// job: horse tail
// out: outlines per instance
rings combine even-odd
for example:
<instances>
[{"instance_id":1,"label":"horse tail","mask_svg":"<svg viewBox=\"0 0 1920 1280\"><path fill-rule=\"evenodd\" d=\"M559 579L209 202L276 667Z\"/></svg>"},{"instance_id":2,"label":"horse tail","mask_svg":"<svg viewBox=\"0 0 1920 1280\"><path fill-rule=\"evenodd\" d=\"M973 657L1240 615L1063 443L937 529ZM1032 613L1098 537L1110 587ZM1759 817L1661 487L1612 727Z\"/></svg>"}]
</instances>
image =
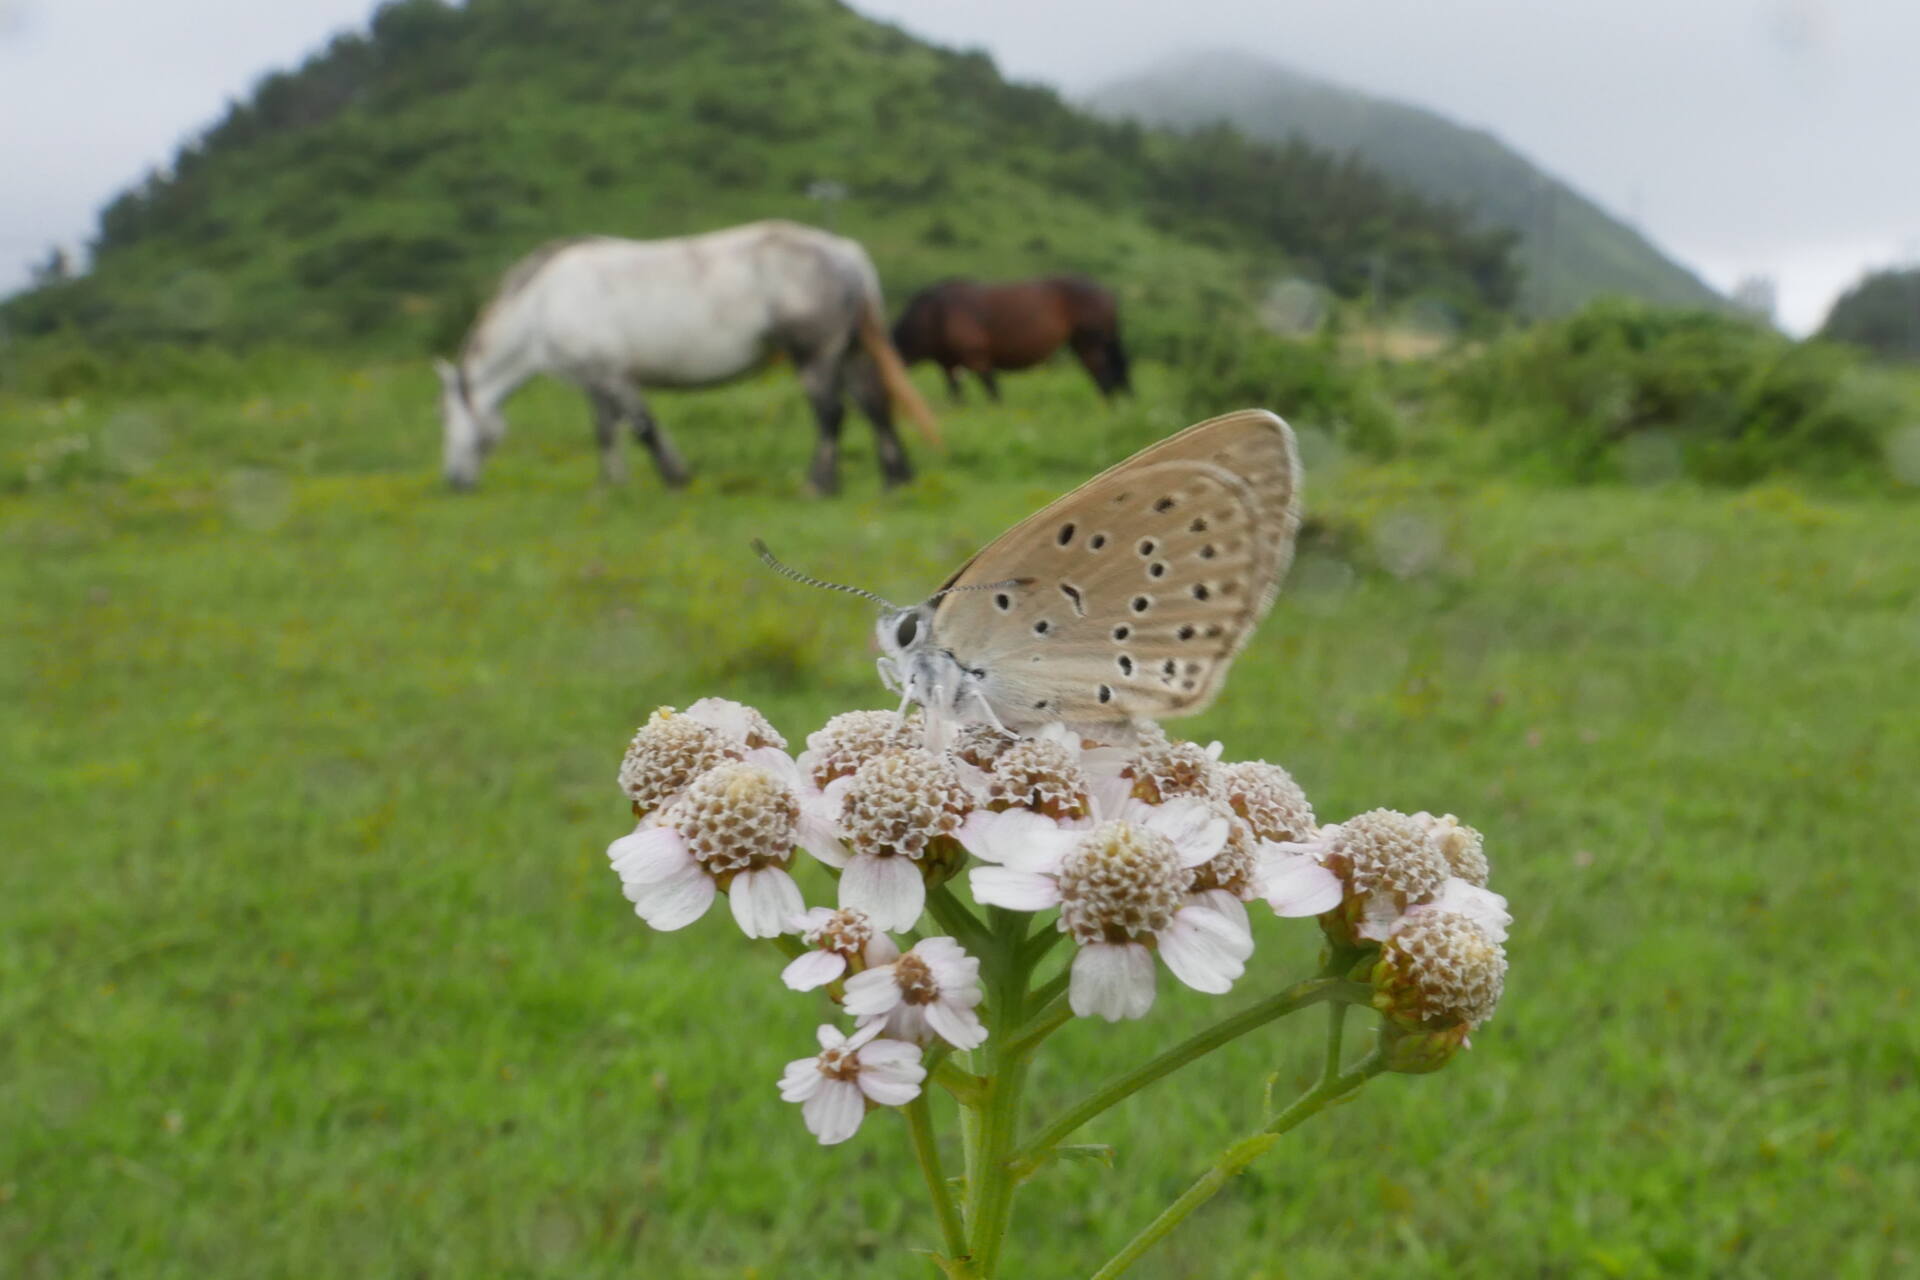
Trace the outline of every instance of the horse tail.
<instances>
[{"instance_id":1,"label":"horse tail","mask_svg":"<svg viewBox=\"0 0 1920 1280\"><path fill-rule=\"evenodd\" d=\"M927 442L937 448L945 448L935 416L908 376L905 365L889 339L878 299L873 293L868 293L862 305L859 322L859 339L876 367L890 399L910 418Z\"/></svg>"}]
</instances>

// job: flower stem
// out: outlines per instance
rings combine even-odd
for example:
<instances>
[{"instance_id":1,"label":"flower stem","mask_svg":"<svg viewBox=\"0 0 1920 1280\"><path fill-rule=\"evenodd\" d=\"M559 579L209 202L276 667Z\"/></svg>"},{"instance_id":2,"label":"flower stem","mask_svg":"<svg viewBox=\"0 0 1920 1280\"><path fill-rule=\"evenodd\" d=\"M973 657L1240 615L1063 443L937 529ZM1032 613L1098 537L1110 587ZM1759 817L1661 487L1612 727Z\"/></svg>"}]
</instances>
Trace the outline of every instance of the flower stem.
<instances>
[{"instance_id":1,"label":"flower stem","mask_svg":"<svg viewBox=\"0 0 1920 1280\"><path fill-rule=\"evenodd\" d=\"M961 1260L966 1253L966 1235L957 1209L943 1173L927 1097L924 1091L904 1108L916 1157L921 1169L938 1219L945 1248L950 1259Z\"/></svg>"},{"instance_id":2,"label":"flower stem","mask_svg":"<svg viewBox=\"0 0 1920 1280\"><path fill-rule=\"evenodd\" d=\"M1024 1057L1031 1054L1044 1039L1074 1016L1066 992L1062 991L1055 994L1021 1026L1010 1042L1009 1051Z\"/></svg>"},{"instance_id":3,"label":"flower stem","mask_svg":"<svg viewBox=\"0 0 1920 1280\"><path fill-rule=\"evenodd\" d=\"M1055 1146L1079 1127L1127 1097L1228 1042L1275 1019L1327 999L1358 997L1347 989L1356 985L1324 977L1300 982L1199 1033L1148 1062L1113 1079L1070 1108L1018 1152L1013 1159L1014 1172L1023 1179L1044 1163Z\"/></svg>"},{"instance_id":4,"label":"flower stem","mask_svg":"<svg viewBox=\"0 0 1920 1280\"><path fill-rule=\"evenodd\" d=\"M1275 1143L1286 1132L1333 1104L1385 1069L1384 1056L1377 1051L1348 1072L1324 1077L1258 1132L1228 1147L1205 1173L1094 1274L1089 1280L1112 1280L1116 1278ZM1330 1023L1329 1041L1338 1039L1339 1018Z\"/></svg>"},{"instance_id":5,"label":"flower stem","mask_svg":"<svg viewBox=\"0 0 1920 1280\"><path fill-rule=\"evenodd\" d=\"M992 940L985 926L952 892L945 884L929 888L926 901L928 911L948 934L954 937L970 954L983 955L992 945Z\"/></svg>"}]
</instances>

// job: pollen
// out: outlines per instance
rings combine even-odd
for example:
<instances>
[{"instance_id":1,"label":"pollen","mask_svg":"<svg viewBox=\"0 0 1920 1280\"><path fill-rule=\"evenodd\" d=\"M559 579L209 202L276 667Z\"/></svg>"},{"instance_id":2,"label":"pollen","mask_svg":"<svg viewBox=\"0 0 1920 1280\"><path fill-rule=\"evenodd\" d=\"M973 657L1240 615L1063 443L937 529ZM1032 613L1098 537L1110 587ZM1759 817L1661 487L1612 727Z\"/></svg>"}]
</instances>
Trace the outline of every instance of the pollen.
<instances>
[{"instance_id":1,"label":"pollen","mask_svg":"<svg viewBox=\"0 0 1920 1280\"><path fill-rule=\"evenodd\" d=\"M1112 820L1090 831L1066 857L1057 878L1061 899L1060 925L1080 944L1142 940L1166 928L1182 905L1189 873L1180 866L1177 850L1167 837L1140 824Z\"/></svg>"},{"instance_id":2,"label":"pollen","mask_svg":"<svg viewBox=\"0 0 1920 1280\"><path fill-rule=\"evenodd\" d=\"M683 792L700 776L722 763L739 760L745 752L712 728L669 707L662 707L637 731L626 752L619 770L619 784L632 801L637 815L642 817Z\"/></svg>"},{"instance_id":3,"label":"pollen","mask_svg":"<svg viewBox=\"0 0 1920 1280\"><path fill-rule=\"evenodd\" d=\"M1060 743L1044 739L1023 739L1012 744L995 759L988 782L986 807L997 812L1021 806L1057 819L1084 818L1092 811L1087 781L1073 755Z\"/></svg>"},{"instance_id":4,"label":"pollen","mask_svg":"<svg viewBox=\"0 0 1920 1280\"><path fill-rule=\"evenodd\" d=\"M751 764L726 762L702 775L666 813L667 823L679 832L692 856L716 878L727 873L786 865L791 859L800 806L792 789L767 770Z\"/></svg>"},{"instance_id":5,"label":"pollen","mask_svg":"<svg viewBox=\"0 0 1920 1280\"><path fill-rule=\"evenodd\" d=\"M881 855L901 855L920 860L932 840L952 836L973 807L973 801L952 765L923 748L913 747L874 758L859 766L844 797L841 825L857 852Z\"/></svg>"},{"instance_id":6,"label":"pollen","mask_svg":"<svg viewBox=\"0 0 1920 1280\"><path fill-rule=\"evenodd\" d=\"M1217 764L1205 749L1192 742L1167 740L1159 742L1145 742L1127 771L1134 781L1132 795L1148 803L1159 804L1178 796L1195 796L1212 799L1217 795L1220 784Z\"/></svg>"},{"instance_id":7,"label":"pollen","mask_svg":"<svg viewBox=\"0 0 1920 1280\"><path fill-rule=\"evenodd\" d=\"M1312 838L1318 830L1313 809L1303 791L1283 767L1261 761L1244 761L1225 766L1220 772L1224 797L1236 815L1243 819L1258 838L1271 841L1304 841Z\"/></svg>"},{"instance_id":8,"label":"pollen","mask_svg":"<svg viewBox=\"0 0 1920 1280\"><path fill-rule=\"evenodd\" d=\"M1340 824L1323 857L1324 864L1344 879L1354 897L1377 893L1388 894L1401 909L1437 891L1450 874L1448 864L1420 819L1393 810L1375 809Z\"/></svg>"},{"instance_id":9,"label":"pollen","mask_svg":"<svg viewBox=\"0 0 1920 1280\"><path fill-rule=\"evenodd\" d=\"M824 787L833 780L854 774L864 764L886 753L918 746L925 734L918 711L906 717L884 710L856 710L835 715L821 728L808 736L806 757L815 786Z\"/></svg>"},{"instance_id":10,"label":"pollen","mask_svg":"<svg viewBox=\"0 0 1920 1280\"><path fill-rule=\"evenodd\" d=\"M1375 978L1376 989L1386 996L1390 1013L1435 1030L1462 1023L1475 1028L1490 1018L1502 994L1507 966L1504 948L1467 917L1443 911L1418 911L1385 944Z\"/></svg>"},{"instance_id":11,"label":"pollen","mask_svg":"<svg viewBox=\"0 0 1920 1280\"><path fill-rule=\"evenodd\" d=\"M1450 868L1452 875L1480 887L1486 887L1491 870L1484 851L1484 837L1477 829L1463 824L1451 813L1430 821L1429 833Z\"/></svg>"}]
</instances>

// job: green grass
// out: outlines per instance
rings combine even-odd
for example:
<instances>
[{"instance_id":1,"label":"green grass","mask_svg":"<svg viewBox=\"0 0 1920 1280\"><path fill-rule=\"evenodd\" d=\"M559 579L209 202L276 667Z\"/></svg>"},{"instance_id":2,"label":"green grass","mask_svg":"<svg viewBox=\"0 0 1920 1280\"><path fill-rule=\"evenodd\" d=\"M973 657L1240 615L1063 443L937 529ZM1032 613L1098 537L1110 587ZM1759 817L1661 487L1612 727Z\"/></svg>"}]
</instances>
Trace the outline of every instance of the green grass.
<instances>
[{"instance_id":1,"label":"green grass","mask_svg":"<svg viewBox=\"0 0 1920 1280\"><path fill-rule=\"evenodd\" d=\"M0 680L10 713L0 720L0 1272L18 1277L389 1276L899 1277L923 1271L899 1246L936 1243L898 1117L881 1113L845 1148L817 1149L773 1087L783 1062L807 1051L824 1002L782 989L771 949L749 947L721 912L679 935L651 935L628 911L601 851L629 825L612 777L628 733L654 705L722 693L761 705L795 743L833 709L886 703L871 670L864 605L776 581L745 550L756 534L804 569L912 599L985 537L1128 450L1180 425L1170 378L1149 367L1138 404L1107 413L1074 371L1010 379L1008 407L947 414L953 449L907 491L882 496L857 431L841 501L800 496L810 432L789 375L660 406L701 479L669 496L641 469L623 492L597 487L583 406L547 387L513 405L515 433L470 499L438 489L430 372L408 365L342 374L315 363L253 368L228 391L95 403L0 402ZM1143 1277L1892 1276L1920 1254L1920 1021L1912 832L1920 827L1920 552L1910 503L1760 490L1522 488L1432 468L1319 465L1309 495L1320 522L1287 594L1193 735L1288 764L1328 819L1376 805L1453 810L1482 828L1517 919L1507 1000L1464 1058L1433 1078L1385 1078L1286 1141L1140 1267ZM1264 1079L1305 1083L1318 1024L1283 1022L1128 1102L1082 1135L1118 1147L1117 1169L1065 1164L1028 1184L1015 1223L1015 1275L1084 1275L1256 1118ZM1173 988L1141 1024L1069 1026L1049 1045L1031 1092L1044 1113L1103 1075L1312 967L1313 927L1267 920L1251 977L1222 1002Z\"/></svg>"}]
</instances>

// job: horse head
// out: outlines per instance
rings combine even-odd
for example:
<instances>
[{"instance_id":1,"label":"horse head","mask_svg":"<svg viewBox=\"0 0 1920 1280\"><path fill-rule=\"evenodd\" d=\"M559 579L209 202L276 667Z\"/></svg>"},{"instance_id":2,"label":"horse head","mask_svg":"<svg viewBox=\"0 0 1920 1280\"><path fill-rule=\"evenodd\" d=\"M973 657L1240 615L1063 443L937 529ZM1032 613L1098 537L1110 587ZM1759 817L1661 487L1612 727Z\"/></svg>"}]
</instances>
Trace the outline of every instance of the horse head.
<instances>
[{"instance_id":1,"label":"horse head","mask_svg":"<svg viewBox=\"0 0 1920 1280\"><path fill-rule=\"evenodd\" d=\"M435 359L434 368L441 385L440 408L443 430L443 474L449 486L458 491L472 490L477 481L481 461L491 442L486 425L474 409L463 369L445 359Z\"/></svg>"}]
</instances>

